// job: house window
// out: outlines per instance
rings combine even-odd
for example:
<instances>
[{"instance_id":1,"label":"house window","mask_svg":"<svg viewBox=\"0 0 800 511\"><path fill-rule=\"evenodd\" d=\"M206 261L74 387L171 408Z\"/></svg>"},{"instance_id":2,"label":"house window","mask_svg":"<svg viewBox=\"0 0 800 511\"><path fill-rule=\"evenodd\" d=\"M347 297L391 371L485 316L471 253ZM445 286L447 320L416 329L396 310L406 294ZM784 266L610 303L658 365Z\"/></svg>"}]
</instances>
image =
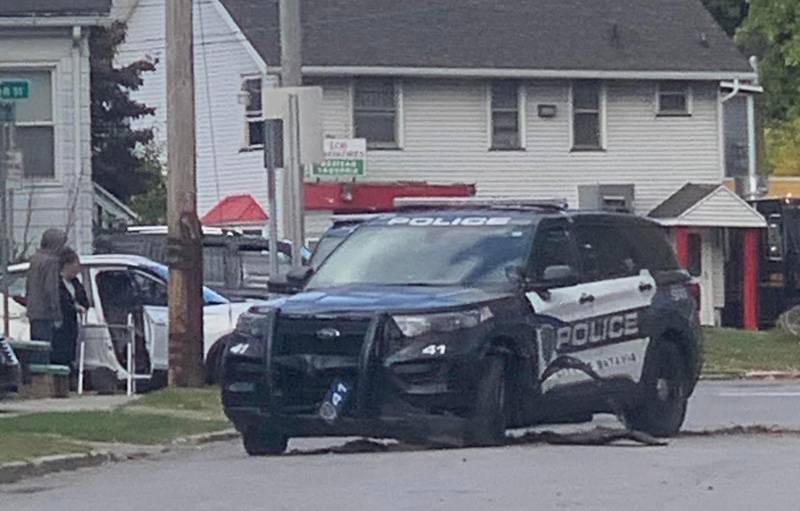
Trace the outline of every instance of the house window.
<instances>
[{"instance_id":1,"label":"house window","mask_svg":"<svg viewBox=\"0 0 800 511\"><path fill-rule=\"evenodd\" d=\"M397 96L394 81L382 79L364 79L355 81L353 104L353 118L356 138L365 138L369 148L395 148L399 146L397 139Z\"/></svg>"},{"instance_id":2,"label":"house window","mask_svg":"<svg viewBox=\"0 0 800 511\"><path fill-rule=\"evenodd\" d=\"M573 150L599 150L603 148L603 135L602 131L603 111L602 84L597 81L575 81L572 88L573 124Z\"/></svg>"},{"instance_id":3,"label":"house window","mask_svg":"<svg viewBox=\"0 0 800 511\"><path fill-rule=\"evenodd\" d=\"M491 149L520 149L522 145L520 127L520 87L518 83L509 81L491 83Z\"/></svg>"},{"instance_id":4,"label":"house window","mask_svg":"<svg viewBox=\"0 0 800 511\"><path fill-rule=\"evenodd\" d=\"M658 115L690 115L690 90L688 84L681 82L663 82L658 85L657 94Z\"/></svg>"},{"instance_id":5,"label":"house window","mask_svg":"<svg viewBox=\"0 0 800 511\"><path fill-rule=\"evenodd\" d=\"M15 113L16 125L15 142L22 154L23 176L30 179L55 179L55 133L52 85L52 70L26 70L24 71L0 71L0 81L9 80L13 81L22 80L29 82L29 98L15 101Z\"/></svg>"},{"instance_id":6,"label":"house window","mask_svg":"<svg viewBox=\"0 0 800 511\"><path fill-rule=\"evenodd\" d=\"M258 148L263 147L265 140L264 124L262 100L262 82L260 78L244 79L242 89L249 94L249 101L245 110L245 146L249 148Z\"/></svg>"}]
</instances>

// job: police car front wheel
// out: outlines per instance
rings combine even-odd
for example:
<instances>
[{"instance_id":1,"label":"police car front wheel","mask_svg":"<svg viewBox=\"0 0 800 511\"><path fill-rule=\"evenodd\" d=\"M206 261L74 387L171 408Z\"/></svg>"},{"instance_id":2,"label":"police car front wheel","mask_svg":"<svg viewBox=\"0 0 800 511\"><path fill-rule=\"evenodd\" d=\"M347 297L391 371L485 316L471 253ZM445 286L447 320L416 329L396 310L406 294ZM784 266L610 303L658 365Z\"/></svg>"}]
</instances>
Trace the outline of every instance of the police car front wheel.
<instances>
[{"instance_id":1,"label":"police car front wheel","mask_svg":"<svg viewBox=\"0 0 800 511\"><path fill-rule=\"evenodd\" d=\"M505 438L505 431L507 423L508 399L505 365L502 357L490 357L487 362L483 376L478 384L475 407L469 419L464 441L465 446L492 446L501 445Z\"/></svg>"},{"instance_id":2,"label":"police car front wheel","mask_svg":"<svg viewBox=\"0 0 800 511\"><path fill-rule=\"evenodd\" d=\"M267 426L251 426L242 432L243 444L246 452L252 456L278 455L283 453L286 449L288 445L288 437L285 435Z\"/></svg>"}]
</instances>

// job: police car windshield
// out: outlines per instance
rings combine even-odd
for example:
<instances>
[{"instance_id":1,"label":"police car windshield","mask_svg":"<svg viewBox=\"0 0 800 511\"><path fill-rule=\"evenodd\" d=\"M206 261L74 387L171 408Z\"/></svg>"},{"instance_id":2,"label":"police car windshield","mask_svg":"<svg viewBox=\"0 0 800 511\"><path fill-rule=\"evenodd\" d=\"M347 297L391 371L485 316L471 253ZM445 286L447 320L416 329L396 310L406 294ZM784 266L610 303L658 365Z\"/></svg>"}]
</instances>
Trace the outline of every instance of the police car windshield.
<instances>
[{"instance_id":1,"label":"police car windshield","mask_svg":"<svg viewBox=\"0 0 800 511\"><path fill-rule=\"evenodd\" d=\"M348 284L383 285L423 285L436 286L508 284L506 267L523 264L531 241L531 222L515 222L513 218L461 217L422 218L396 217L386 222L363 226L350 235L324 262L308 285L309 290Z\"/></svg>"}]
</instances>

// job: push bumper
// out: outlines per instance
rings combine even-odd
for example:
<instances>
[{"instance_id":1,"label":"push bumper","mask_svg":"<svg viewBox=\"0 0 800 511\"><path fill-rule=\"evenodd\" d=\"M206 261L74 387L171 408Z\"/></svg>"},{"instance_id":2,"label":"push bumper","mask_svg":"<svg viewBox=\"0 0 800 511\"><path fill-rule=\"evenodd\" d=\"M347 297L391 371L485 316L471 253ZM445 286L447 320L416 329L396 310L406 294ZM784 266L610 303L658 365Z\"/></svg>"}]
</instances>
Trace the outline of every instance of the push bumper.
<instances>
[{"instance_id":1,"label":"push bumper","mask_svg":"<svg viewBox=\"0 0 800 511\"><path fill-rule=\"evenodd\" d=\"M263 350L255 350L254 356L246 360L241 357L226 357L223 367L223 403L226 415L240 431L266 424L290 437L329 436L361 436L396 439L455 446L461 445L467 423L462 412L474 406L474 392L483 364L479 349L484 332L460 333L448 344L446 339L435 340L452 346L445 357L420 356L421 349L432 340L413 341L401 350L389 349L383 330L389 317L377 314L371 321L366 333L360 355L349 360L342 357L304 356L293 362L302 361L303 373L329 379L328 386L337 378L337 371L346 371L355 378L354 393L344 413L332 421L327 421L310 409L301 411L285 405L282 398L285 389L279 388L279 372L289 365L288 357L274 355L275 328L268 329L262 340ZM320 401L325 394L319 391Z\"/></svg>"},{"instance_id":2,"label":"push bumper","mask_svg":"<svg viewBox=\"0 0 800 511\"><path fill-rule=\"evenodd\" d=\"M290 437L357 436L380 438L392 438L412 442L416 441L447 446L462 446L467 424L467 420L454 416L423 414L412 414L401 416L386 416L375 418L363 418L341 417L332 422L328 422L315 415L277 415L255 408L226 408L226 414L241 432L249 427L266 424Z\"/></svg>"}]
</instances>

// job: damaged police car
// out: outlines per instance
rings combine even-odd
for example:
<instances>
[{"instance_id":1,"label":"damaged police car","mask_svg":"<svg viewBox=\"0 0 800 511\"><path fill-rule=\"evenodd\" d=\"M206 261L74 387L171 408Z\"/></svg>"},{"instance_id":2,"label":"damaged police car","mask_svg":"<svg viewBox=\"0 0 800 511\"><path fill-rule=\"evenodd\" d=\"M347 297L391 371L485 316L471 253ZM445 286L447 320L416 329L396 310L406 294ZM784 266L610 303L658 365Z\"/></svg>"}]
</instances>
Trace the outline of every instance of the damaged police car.
<instances>
[{"instance_id":1,"label":"damaged police car","mask_svg":"<svg viewBox=\"0 0 800 511\"><path fill-rule=\"evenodd\" d=\"M250 309L228 340L223 366L222 395L226 414L243 434L245 450L251 454L283 453L290 437L337 435L383 437L445 445L495 445L503 440L506 428L548 423L590 421L593 413L614 412L624 417L630 427L661 437L678 433L702 364L695 288L688 274L681 270L658 225L633 215L571 211L547 202L459 200L455 206L409 208L371 219L354 231L312 275L294 275L309 279L301 293Z\"/></svg>"}]
</instances>

